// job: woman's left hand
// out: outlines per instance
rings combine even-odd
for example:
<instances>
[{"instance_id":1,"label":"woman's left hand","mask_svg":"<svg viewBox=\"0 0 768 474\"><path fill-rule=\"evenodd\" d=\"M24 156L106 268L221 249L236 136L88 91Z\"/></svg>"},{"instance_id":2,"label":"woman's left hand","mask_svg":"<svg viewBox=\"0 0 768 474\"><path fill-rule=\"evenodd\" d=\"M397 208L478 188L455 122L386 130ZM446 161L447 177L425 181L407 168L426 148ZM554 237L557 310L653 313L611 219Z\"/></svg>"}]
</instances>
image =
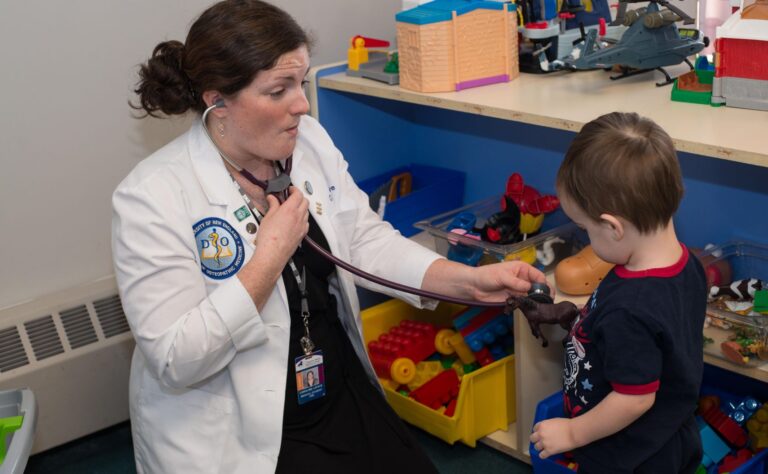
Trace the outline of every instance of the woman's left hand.
<instances>
[{"instance_id":1,"label":"woman's left hand","mask_svg":"<svg viewBox=\"0 0 768 474\"><path fill-rule=\"evenodd\" d=\"M437 293L462 298L472 299L476 301L504 303L510 295L526 295L530 289L532 282L546 283L546 278L543 272L524 262L518 261L510 261L476 267L472 267L445 259L437 259L427 270L422 285L423 289ZM554 295L554 288L547 283L550 288L550 294Z\"/></svg>"},{"instance_id":2,"label":"woman's left hand","mask_svg":"<svg viewBox=\"0 0 768 474\"><path fill-rule=\"evenodd\" d=\"M554 295L554 289L547 282L544 273L525 262L517 261L508 261L489 265L485 265L475 268L473 287L475 291L474 299L478 301L494 302L504 301L512 294L527 294L531 287L531 282L547 283L550 288L550 294Z\"/></svg>"}]
</instances>

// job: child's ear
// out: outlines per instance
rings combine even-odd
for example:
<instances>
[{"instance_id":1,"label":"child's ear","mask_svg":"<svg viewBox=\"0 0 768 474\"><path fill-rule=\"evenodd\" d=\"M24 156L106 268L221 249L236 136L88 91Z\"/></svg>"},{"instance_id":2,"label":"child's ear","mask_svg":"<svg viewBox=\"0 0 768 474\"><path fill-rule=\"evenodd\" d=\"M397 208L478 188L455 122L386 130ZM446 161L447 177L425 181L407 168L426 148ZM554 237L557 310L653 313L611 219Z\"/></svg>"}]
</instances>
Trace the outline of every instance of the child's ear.
<instances>
[{"instance_id":1,"label":"child's ear","mask_svg":"<svg viewBox=\"0 0 768 474\"><path fill-rule=\"evenodd\" d=\"M616 216L609 214L605 213L600 215L601 223L609 227L611 231L611 233L613 240L617 241L621 240L624 236L626 230L624 224Z\"/></svg>"}]
</instances>

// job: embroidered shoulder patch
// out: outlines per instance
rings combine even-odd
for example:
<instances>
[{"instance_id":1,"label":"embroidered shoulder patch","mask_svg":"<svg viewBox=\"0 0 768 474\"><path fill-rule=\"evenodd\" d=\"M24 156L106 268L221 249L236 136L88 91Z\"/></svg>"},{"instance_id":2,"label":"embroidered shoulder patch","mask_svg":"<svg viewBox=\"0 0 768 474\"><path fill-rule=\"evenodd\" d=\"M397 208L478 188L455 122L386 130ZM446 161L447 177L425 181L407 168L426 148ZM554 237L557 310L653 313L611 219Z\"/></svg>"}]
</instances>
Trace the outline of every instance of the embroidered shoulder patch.
<instances>
[{"instance_id":1,"label":"embroidered shoulder patch","mask_svg":"<svg viewBox=\"0 0 768 474\"><path fill-rule=\"evenodd\" d=\"M201 270L207 276L213 279L225 279L233 275L241 268L244 258L244 250L242 241L239 235L225 220L215 217L207 217L194 224L193 229L198 252L201 262Z\"/></svg>"}]
</instances>

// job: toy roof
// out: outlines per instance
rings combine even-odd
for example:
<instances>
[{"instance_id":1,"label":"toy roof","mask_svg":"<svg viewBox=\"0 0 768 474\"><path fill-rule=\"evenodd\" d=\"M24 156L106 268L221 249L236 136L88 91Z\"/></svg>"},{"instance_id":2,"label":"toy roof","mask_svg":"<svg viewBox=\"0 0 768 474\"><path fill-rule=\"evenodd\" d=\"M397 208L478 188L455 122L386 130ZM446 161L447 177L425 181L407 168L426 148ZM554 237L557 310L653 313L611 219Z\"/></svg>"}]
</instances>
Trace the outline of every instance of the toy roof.
<instances>
[{"instance_id":1,"label":"toy roof","mask_svg":"<svg viewBox=\"0 0 768 474\"><path fill-rule=\"evenodd\" d=\"M740 12L735 12L722 26L716 27L716 38L727 38L751 40L768 41L768 20L753 20L741 18Z\"/></svg>"},{"instance_id":2,"label":"toy roof","mask_svg":"<svg viewBox=\"0 0 768 474\"><path fill-rule=\"evenodd\" d=\"M478 9L503 10L505 3L508 4L508 11L515 11L516 7L514 3L481 0L437 0L423 4L415 8L401 12L396 15L396 21L401 22L422 25L452 20L452 12L456 12L457 16L465 14Z\"/></svg>"}]
</instances>

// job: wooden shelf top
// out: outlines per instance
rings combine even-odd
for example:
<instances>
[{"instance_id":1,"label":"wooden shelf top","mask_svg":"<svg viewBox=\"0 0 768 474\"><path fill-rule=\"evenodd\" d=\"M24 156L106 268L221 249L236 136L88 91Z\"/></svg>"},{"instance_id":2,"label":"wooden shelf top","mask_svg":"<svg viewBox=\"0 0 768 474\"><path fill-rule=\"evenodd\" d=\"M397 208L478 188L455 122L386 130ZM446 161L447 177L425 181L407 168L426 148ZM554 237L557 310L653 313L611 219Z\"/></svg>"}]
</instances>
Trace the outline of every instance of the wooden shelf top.
<instances>
[{"instance_id":1,"label":"wooden shelf top","mask_svg":"<svg viewBox=\"0 0 768 474\"><path fill-rule=\"evenodd\" d=\"M632 111L651 118L662 126L672 137L678 150L711 157L753 165L768 167L768 112L762 111L673 102L670 98L671 86L656 87L654 83L661 80L661 74L656 72L643 74L615 81L609 79L610 73L599 70L570 73L562 72L546 75L523 74L511 82L446 93L420 93L366 79L350 77L343 73L330 74L319 79L319 87L334 90L458 111L576 132L587 122L602 114L614 111ZM685 66L671 69L670 73L675 75L685 71Z\"/></svg>"}]
</instances>

